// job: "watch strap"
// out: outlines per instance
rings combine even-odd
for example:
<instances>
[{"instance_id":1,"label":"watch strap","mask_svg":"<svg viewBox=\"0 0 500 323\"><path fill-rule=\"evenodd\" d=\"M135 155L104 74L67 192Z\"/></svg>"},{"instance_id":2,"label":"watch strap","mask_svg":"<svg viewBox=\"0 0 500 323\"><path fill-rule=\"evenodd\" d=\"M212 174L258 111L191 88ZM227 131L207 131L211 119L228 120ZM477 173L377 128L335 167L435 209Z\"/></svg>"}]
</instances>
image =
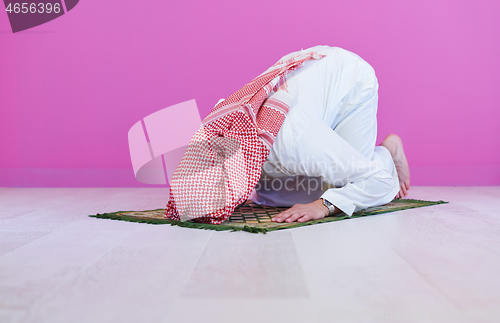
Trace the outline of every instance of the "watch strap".
<instances>
[{"instance_id":1,"label":"watch strap","mask_svg":"<svg viewBox=\"0 0 500 323\"><path fill-rule=\"evenodd\" d=\"M323 198L321 198L323 203L323 205L327 207L329 211L329 214L327 215L331 215L333 214L335 210L335 206L327 200Z\"/></svg>"}]
</instances>

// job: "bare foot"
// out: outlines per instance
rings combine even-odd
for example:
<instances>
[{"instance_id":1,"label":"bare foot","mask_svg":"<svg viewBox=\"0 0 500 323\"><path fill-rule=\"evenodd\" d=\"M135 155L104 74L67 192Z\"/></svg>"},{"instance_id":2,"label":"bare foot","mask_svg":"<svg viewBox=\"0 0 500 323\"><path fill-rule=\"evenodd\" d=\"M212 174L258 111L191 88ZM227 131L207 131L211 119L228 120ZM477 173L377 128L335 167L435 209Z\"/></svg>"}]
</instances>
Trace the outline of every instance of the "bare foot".
<instances>
[{"instance_id":1,"label":"bare foot","mask_svg":"<svg viewBox=\"0 0 500 323\"><path fill-rule=\"evenodd\" d=\"M396 198L402 198L407 196L410 188L410 175L409 166L406 157L404 153L402 141L400 137L394 134L389 134L380 145L387 148L391 154L399 177L400 190L396 196Z\"/></svg>"}]
</instances>

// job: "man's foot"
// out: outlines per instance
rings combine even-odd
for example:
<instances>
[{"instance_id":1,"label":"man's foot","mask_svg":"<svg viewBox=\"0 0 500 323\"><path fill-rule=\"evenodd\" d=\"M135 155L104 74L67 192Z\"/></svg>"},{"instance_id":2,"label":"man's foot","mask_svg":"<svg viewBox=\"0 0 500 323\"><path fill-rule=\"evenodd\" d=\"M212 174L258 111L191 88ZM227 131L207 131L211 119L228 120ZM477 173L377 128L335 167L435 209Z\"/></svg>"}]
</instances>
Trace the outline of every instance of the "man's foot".
<instances>
[{"instance_id":1,"label":"man's foot","mask_svg":"<svg viewBox=\"0 0 500 323\"><path fill-rule=\"evenodd\" d=\"M410 175L409 166L406 157L404 153L402 141L400 137L394 134L389 134L380 145L388 149L393 159L399 178L400 190L396 196L396 198L402 198L407 196L410 188Z\"/></svg>"}]
</instances>

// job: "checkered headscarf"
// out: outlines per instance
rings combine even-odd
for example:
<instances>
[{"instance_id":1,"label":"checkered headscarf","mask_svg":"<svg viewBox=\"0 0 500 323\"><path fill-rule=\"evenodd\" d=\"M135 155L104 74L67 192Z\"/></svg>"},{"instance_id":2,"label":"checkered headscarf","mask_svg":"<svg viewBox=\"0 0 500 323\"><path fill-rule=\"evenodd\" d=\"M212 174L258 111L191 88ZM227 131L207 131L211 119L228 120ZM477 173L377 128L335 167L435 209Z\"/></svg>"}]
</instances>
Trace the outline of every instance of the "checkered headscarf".
<instances>
[{"instance_id":1,"label":"checkered headscarf","mask_svg":"<svg viewBox=\"0 0 500 323\"><path fill-rule=\"evenodd\" d=\"M303 66L304 62L309 59L320 59L325 56L314 52L305 52L301 51L284 61L280 60L265 72L215 106L191 139L184 155L173 174L170 184L170 197L166 207L165 217L177 220L216 224L220 224L230 216L236 207L247 199L260 178L262 166L266 159L289 110L289 106L284 102L273 98L265 99L271 91L276 92L284 82L287 73Z\"/></svg>"}]
</instances>

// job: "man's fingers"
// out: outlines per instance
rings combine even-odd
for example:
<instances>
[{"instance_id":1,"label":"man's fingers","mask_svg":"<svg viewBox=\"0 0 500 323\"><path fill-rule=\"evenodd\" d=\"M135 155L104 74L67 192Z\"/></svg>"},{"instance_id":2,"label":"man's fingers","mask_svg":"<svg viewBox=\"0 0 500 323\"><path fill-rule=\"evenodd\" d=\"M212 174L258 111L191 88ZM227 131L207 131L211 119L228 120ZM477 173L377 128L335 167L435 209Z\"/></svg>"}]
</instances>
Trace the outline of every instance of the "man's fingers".
<instances>
[{"instance_id":1,"label":"man's fingers","mask_svg":"<svg viewBox=\"0 0 500 323\"><path fill-rule=\"evenodd\" d=\"M311 220L311 216L309 215L305 215L301 217L296 221L299 222L305 222Z\"/></svg>"},{"instance_id":2,"label":"man's fingers","mask_svg":"<svg viewBox=\"0 0 500 323\"><path fill-rule=\"evenodd\" d=\"M297 204L275 216L271 219L274 222L282 222L286 219L288 218L299 209L303 205L301 204Z\"/></svg>"},{"instance_id":3,"label":"man's fingers","mask_svg":"<svg viewBox=\"0 0 500 323\"><path fill-rule=\"evenodd\" d=\"M289 222L288 219L289 219L296 213L291 213L287 214L279 218L275 221L280 223L285 221Z\"/></svg>"},{"instance_id":4,"label":"man's fingers","mask_svg":"<svg viewBox=\"0 0 500 323\"><path fill-rule=\"evenodd\" d=\"M281 212L273 217L272 218L271 220L275 222L279 221L281 218L286 216L290 211L290 209L288 209L286 210L282 212Z\"/></svg>"},{"instance_id":5,"label":"man's fingers","mask_svg":"<svg viewBox=\"0 0 500 323\"><path fill-rule=\"evenodd\" d=\"M272 219L273 222L282 222L286 219L290 217L295 211L291 209L289 209L280 213L274 217Z\"/></svg>"},{"instance_id":6,"label":"man's fingers","mask_svg":"<svg viewBox=\"0 0 500 323\"><path fill-rule=\"evenodd\" d=\"M297 212L293 214L292 213L292 217L291 215L287 220L286 218L286 222L290 223L296 221L296 220L304 215L302 212Z\"/></svg>"},{"instance_id":7,"label":"man's fingers","mask_svg":"<svg viewBox=\"0 0 500 323\"><path fill-rule=\"evenodd\" d=\"M300 219L299 223L300 222L308 221L313 219L317 219L321 218L325 216L324 211L318 204L317 201L307 204L297 204L281 213L272 218L272 221L280 223L286 221L287 223L291 223Z\"/></svg>"}]
</instances>

